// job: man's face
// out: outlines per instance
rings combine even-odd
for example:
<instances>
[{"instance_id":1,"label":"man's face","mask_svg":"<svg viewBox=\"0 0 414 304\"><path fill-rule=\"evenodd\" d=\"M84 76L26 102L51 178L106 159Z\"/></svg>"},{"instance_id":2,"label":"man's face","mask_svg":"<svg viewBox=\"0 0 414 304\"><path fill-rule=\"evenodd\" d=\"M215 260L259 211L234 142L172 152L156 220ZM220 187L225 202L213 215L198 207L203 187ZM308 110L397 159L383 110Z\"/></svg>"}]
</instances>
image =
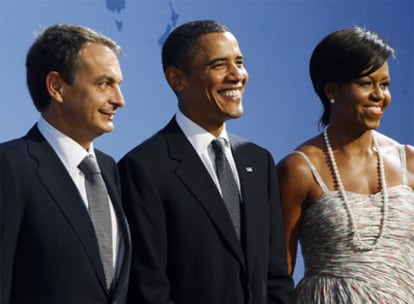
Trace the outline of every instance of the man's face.
<instances>
[{"instance_id":1,"label":"man's face","mask_svg":"<svg viewBox=\"0 0 414 304\"><path fill-rule=\"evenodd\" d=\"M78 71L72 84L64 83L61 108L61 119L63 119L63 132L81 144L89 142L103 133L112 131L114 127L113 122L114 115L118 107L122 107L125 103L123 97L120 87L122 80L122 74L117 56L111 49L104 45L96 43L87 43L82 49L80 55L80 66Z\"/></svg>"},{"instance_id":2,"label":"man's face","mask_svg":"<svg viewBox=\"0 0 414 304\"><path fill-rule=\"evenodd\" d=\"M236 38L229 32L222 33L209 33L200 37L198 41L199 50L190 64L188 73L183 73L183 85L182 90L178 93L179 97L180 107L184 114L208 131L217 130L217 128L222 128L223 123L228 119L240 117L243 113L242 98L248 78L248 74L244 66L243 58Z\"/></svg>"}]
</instances>

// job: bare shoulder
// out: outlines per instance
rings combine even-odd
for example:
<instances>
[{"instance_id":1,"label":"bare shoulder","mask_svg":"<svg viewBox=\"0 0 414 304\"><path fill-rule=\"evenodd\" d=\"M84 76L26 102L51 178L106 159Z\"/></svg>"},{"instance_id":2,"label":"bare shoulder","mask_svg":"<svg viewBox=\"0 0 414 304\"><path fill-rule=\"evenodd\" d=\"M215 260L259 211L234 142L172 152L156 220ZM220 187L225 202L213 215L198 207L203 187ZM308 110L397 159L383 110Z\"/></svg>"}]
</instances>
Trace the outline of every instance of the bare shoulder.
<instances>
[{"instance_id":1,"label":"bare shoulder","mask_svg":"<svg viewBox=\"0 0 414 304\"><path fill-rule=\"evenodd\" d=\"M406 156L407 162L407 177L409 186L413 189L414 189L414 147L411 145L405 145Z\"/></svg>"},{"instance_id":2,"label":"bare shoulder","mask_svg":"<svg viewBox=\"0 0 414 304\"><path fill-rule=\"evenodd\" d=\"M404 145L407 157L407 161L411 161L411 164L414 165L413 162L414 164L414 146L406 144L407 145Z\"/></svg>"},{"instance_id":3,"label":"bare shoulder","mask_svg":"<svg viewBox=\"0 0 414 304\"><path fill-rule=\"evenodd\" d=\"M296 152L302 152L300 153L291 153L286 156L278 163L277 168L278 173L281 197L281 201L284 209L290 211L286 213L299 215L305 206L307 206L316 200L320 196L322 191L321 189L315 180L311 169L305 158L306 158L310 160L313 165L321 163L324 157L323 154L323 142L319 135L302 144L295 149ZM301 153L305 154L305 157L301 155Z\"/></svg>"},{"instance_id":4,"label":"bare shoulder","mask_svg":"<svg viewBox=\"0 0 414 304\"><path fill-rule=\"evenodd\" d=\"M401 144L397 141L383 134L376 131L375 135L378 141L379 146L387 152L389 152L398 153L401 146L404 146L406 151L407 159L408 160L410 159L409 158L414 161L413 159L414 155L414 147L411 145L405 144L407 145Z\"/></svg>"},{"instance_id":5,"label":"bare shoulder","mask_svg":"<svg viewBox=\"0 0 414 304\"><path fill-rule=\"evenodd\" d=\"M409 177L409 182L412 188L414 189L414 146L406 144L405 147L407 162L407 169Z\"/></svg>"},{"instance_id":6,"label":"bare shoulder","mask_svg":"<svg viewBox=\"0 0 414 304\"><path fill-rule=\"evenodd\" d=\"M374 131L375 137L376 138L378 143L381 148L386 149L386 151L394 150L398 150L401 145L400 143L392 138L381 133L377 131Z\"/></svg>"},{"instance_id":7,"label":"bare shoulder","mask_svg":"<svg viewBox=\"0 0 414 304\"><path fill-rule=\"evenodd\" d=\"M376 136L378 140L378 143L381 149L385 152L386 156L394 159L396 164L399 166L401 161L400 156L400 150L402 146L404 147L406 156L407 171L408 177L408 182L411 187L414 188L414 146L406 144L401 144L395 140L383 134L376 132Z\"/></svg>"},{"instance_id":8,"label":"bare shoulder","mask_svg":"<svg viewBox=\"0 0 414 304\"><path fill-rule=\"evenodd\" d=\"M312 174L308 164L305 157L309 159L313 163L317 163L320 156L322 152L320 145L320 140L318 136L307 141L299 146L292 152L287 155L282 159L281 159L277 165L278 174L281 179L285 178L295 180L295 184L299 181L306 181L308 176L308 178L312 179Z\"/></svg>"}]
</instances>

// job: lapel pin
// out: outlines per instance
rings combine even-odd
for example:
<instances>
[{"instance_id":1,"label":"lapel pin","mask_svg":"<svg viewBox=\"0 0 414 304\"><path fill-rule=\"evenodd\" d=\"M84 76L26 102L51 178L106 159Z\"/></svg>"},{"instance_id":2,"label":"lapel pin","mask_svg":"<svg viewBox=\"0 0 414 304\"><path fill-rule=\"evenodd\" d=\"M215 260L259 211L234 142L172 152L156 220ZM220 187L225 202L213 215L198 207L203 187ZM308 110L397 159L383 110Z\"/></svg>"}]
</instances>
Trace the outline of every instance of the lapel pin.
<instances>
[{"instance_id":1,"label":"lapel pin","mask_svg":"<svg viewBox=\"0 0 414 304\"><path fill-rule=\"evenodd\" d=\"M250 173L253 172L253 168L251 167L246 167L245 170L246 168L246 172Z\"/></svg>"}]
</instances>

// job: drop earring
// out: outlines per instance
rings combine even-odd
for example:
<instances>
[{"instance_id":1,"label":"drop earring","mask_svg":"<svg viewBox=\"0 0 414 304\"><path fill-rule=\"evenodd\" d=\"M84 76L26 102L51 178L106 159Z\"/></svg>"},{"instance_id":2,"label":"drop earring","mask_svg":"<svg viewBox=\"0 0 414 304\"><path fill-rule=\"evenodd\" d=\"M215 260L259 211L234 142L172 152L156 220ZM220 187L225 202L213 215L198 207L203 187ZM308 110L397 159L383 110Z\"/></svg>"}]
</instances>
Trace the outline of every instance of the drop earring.
<instances>
[{"instance_id":1,"label":"drop earring","mask_svg":"<svg viewBox=\"0 0 414 304\"><path fill-rule=\"evenodd\" d=\"M335 103L335 99L330 99L329 102L330 100L330 104L334 104Z\"/></svg>"}]
</instances>

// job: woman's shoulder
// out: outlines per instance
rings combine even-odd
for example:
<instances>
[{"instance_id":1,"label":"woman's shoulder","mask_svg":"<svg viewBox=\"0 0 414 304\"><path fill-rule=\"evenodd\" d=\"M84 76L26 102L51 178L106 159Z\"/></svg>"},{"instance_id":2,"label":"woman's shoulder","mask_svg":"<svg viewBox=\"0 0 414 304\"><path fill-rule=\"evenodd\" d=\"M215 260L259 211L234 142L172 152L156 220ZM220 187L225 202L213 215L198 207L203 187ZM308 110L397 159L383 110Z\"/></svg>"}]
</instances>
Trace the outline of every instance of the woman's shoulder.
<instances>
[{"instance_id":1,"label":"woman's shoulder","mask_svg":"<svg viewBox=\"0 0 414 304\"><path fill-rule=\"evenodd\" d=\"M407 144L402 144L388 136L385 135L378 132L376 132L376 136L378 141L379 148L383 150L386 156L392 158L399 164L401 161L401 151L403 151L405 156L408 176L410 185L414 185L414 146Z\"/></svg>"},{"instance_id":2,"label":"woman's shoulder","mask_svg":"<svg viewBox=\"0 0 414 304\"><path fill-rule=\"evenodd\" d=\"M403 147L405 150L408 158L409 157L414 157L414 148L412 145L399 143L398 141L388 136L377 131L375 131L375 135L377 139L379 147L385 150L385 152L399 152Z\"/></svg>"},{"instance_id":3,"label":"woman's shoulder","mask_svg":"<svg viewBox=\"0 0 414 304\"><path fill-rule=\"evenodd\" d=\"M319 135L304 142L297 147L278 162L277 166L280 171L288 170L289 172L302 173L305 171L309 172L309 163L318 163L319 159L323 159L323 143Z\"/></svg>"},{"instance_id":4,"label":"woman's shoulder","mask_svg":"<svg viewBox=\"0 0 414 304\"><path fill-rule=\"evenodd\" d=\"M399 142L392 138L384 134L377 131L374 131L375 138L377 139L379 145L381 146L390 148L391 147L397 148L401 145Z\"/></svg>"}]
</instances>

